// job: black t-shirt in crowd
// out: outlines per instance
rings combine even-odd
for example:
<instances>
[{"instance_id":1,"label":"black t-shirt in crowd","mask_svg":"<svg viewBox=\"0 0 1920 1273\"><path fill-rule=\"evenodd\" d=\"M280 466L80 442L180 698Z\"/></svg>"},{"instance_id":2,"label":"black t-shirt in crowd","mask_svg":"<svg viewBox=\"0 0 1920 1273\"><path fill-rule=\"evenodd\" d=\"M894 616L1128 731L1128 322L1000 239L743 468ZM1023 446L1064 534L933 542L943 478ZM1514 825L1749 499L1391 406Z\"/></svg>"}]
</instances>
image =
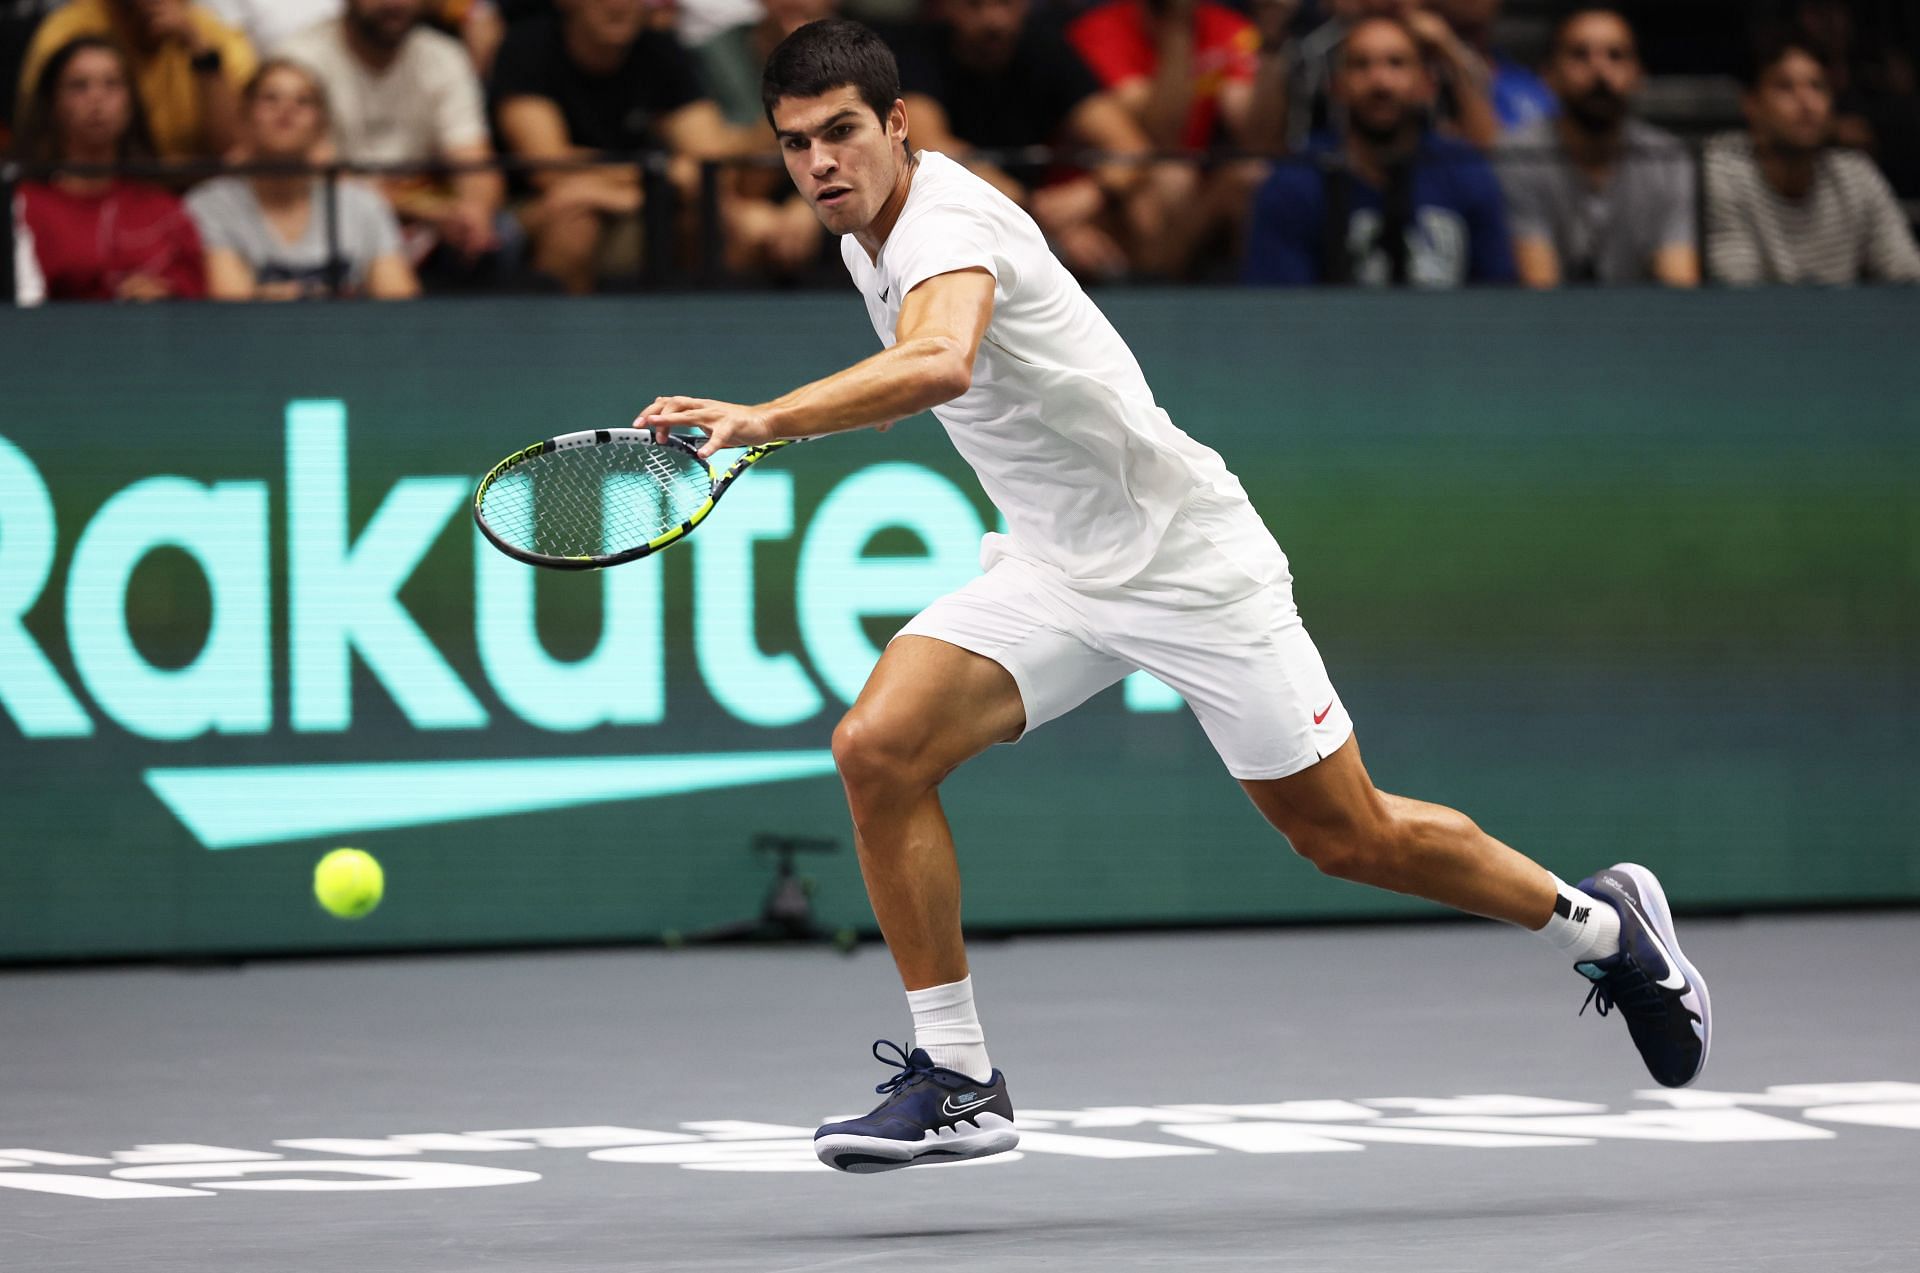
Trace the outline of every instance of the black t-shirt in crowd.
<instances>
[{"instance_id":1,"label":"black t-shirt in crowd","mask_svg":"<svg viewBox=\"0 0 1920 1273\"><path fill-rule=\"evenodd\" d=\"M1057 144L1064 121L1081 102L1102 88L1094 74L1055 26L1030 20L1006 68L988 74L965 67L953 56L951 31L937 23L886 32L899 60L903 92L923 94L942 104L954 136L980 149Z\"/></svg>"},{"instance_id":2,"label":"black t-shirt in crowd","mask_svg":"<svg viewBox=\"0 0 1920 1273\"><path fill-rule=\"evenodd\" d=\"M496 103L524 95L549 99L561 109L572 145L602 151L630 152L658 144L656 122L703 95L691 57L670 33L649 31L637 38L621 67L611 75L593 76L580 69L567 55L558 17L536 16L511 25L498 51L491 92Z\"/></svg>"}]
</instances>

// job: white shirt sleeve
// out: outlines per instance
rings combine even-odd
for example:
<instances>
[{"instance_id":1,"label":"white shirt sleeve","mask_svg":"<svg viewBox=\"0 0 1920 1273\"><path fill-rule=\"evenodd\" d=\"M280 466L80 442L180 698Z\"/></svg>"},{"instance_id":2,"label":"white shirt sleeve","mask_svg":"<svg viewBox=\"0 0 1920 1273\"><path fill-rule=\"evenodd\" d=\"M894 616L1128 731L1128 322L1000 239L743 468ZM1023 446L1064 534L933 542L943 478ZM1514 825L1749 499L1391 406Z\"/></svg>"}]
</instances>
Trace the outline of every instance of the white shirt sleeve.
<instances>
[{"instance_id":1,"label":"white shirt sleeve","mask_svg":"<svg viewBox=\"0 0 1920 1273\"><path fill-rule=\"evenodd\" d=\"M32 231L25 221L23 204L16 195L13 206L15 263L15 303L23 308L42 304L46 298L45 279L38 262Z\"/></svg>"},{"instance_id":2,"label":"white shirt sleeve","mask_svg":"<svg viewBox=\"0 0 1920 1273\"><path fill-rule=\"evenodd\" d=\"M463 45L449 39L445 43L436 42L441 52L435 59L437 66L434 74L435 128L437 143L443 150L489 140L480 81Z\"/></svg>"},{"instance_id":3,"label":"white shirt sleeve","mask_svg":"<svg viewBox=\"0 0 1920 1273\"><path fill-rule=\"evenodd\" d=\"M903 242L888 244L889 270L902 297L929 277L971 268L983 269L1004 286L1010 281L1003 276L1008 263L999 250L994 224L982 210L961 204L937 204L917 213Z\"/></svg>"}]
</instances>

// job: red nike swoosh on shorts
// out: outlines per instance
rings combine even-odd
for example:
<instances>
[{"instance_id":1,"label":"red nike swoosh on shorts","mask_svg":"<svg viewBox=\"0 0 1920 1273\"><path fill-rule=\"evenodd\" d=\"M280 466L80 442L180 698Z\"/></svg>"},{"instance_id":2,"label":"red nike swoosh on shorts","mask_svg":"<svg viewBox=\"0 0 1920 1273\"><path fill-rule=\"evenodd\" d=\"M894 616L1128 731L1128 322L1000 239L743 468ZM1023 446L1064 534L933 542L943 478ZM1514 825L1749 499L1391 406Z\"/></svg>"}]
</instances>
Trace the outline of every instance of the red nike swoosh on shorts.
<instances>
[{"instance_id":1,"label":"red nike swoosh on shorts","mask_svg":"<svg viewBox=\"0 0 1920 1273\"><path fill-rule=\"evenodd\" d=\"M1330 712L1334 704L1331 700L1324 709L1313 716L1313 721L1316 726L1322 723Z\"/></svg>"}]
</instances>

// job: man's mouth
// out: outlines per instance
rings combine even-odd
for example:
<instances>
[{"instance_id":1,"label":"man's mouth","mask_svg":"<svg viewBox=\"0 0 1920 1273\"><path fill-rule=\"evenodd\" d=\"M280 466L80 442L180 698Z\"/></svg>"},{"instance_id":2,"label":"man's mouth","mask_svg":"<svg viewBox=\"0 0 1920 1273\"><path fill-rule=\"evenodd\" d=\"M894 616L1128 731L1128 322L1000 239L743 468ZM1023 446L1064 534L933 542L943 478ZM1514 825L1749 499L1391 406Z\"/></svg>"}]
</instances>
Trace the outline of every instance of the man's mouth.
<instances>
[{"instance_id":1,"label":"man's mouth","mask_svg":"<svg viewBox=\"0 0 1920 1273\"><path fill-rule=\"evenodd\" d=\"M843 185L834 185L821 188L816 195L816 204L825 207L838 206L845 198L851 194L851 188Z\"/></svg>"}]
</instances>

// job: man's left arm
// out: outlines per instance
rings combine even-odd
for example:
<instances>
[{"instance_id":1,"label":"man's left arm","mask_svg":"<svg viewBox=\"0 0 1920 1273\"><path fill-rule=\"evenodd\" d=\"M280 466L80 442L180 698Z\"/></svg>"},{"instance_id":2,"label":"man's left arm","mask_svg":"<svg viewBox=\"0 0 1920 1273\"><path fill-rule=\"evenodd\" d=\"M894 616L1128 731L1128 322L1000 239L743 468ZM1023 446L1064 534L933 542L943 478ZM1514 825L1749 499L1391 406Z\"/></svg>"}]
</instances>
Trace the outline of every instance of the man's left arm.
<instances>
[{"instance_id":1,"label":"man's left arm","mask_svg":"<svg viewBox=\"0 0 1920 1273\"><path fill-rule=\"evenodd\" d=\"M971 385L973 363L993 311L996 280L984 267L967 267L926 278L904 296L893 346L846 369L761 404L749 405L680 396L659 397L639 414L634 426L651 428L662 438L670 428L698 428L708 434L700 454L782 439L815 436L890 423L961 396Z\"/></svg>"},{"instance_id":2,"label":"man's left arm","mask_svg":"<svg viewBox=\"0 0 1920 1273\"><path fill-rule=\"evenodd\" d=\"M1656 281L1668 287L1695 288L1701 283L1701 267L1697 242L1697 189L1692 159L1685 151L1675 147L1673 153L1650 156L1648 161L1665 165L1672 180L1672 189L1657 246L1650 263L1650 272Z\"/></svg>"}]
</instances>

